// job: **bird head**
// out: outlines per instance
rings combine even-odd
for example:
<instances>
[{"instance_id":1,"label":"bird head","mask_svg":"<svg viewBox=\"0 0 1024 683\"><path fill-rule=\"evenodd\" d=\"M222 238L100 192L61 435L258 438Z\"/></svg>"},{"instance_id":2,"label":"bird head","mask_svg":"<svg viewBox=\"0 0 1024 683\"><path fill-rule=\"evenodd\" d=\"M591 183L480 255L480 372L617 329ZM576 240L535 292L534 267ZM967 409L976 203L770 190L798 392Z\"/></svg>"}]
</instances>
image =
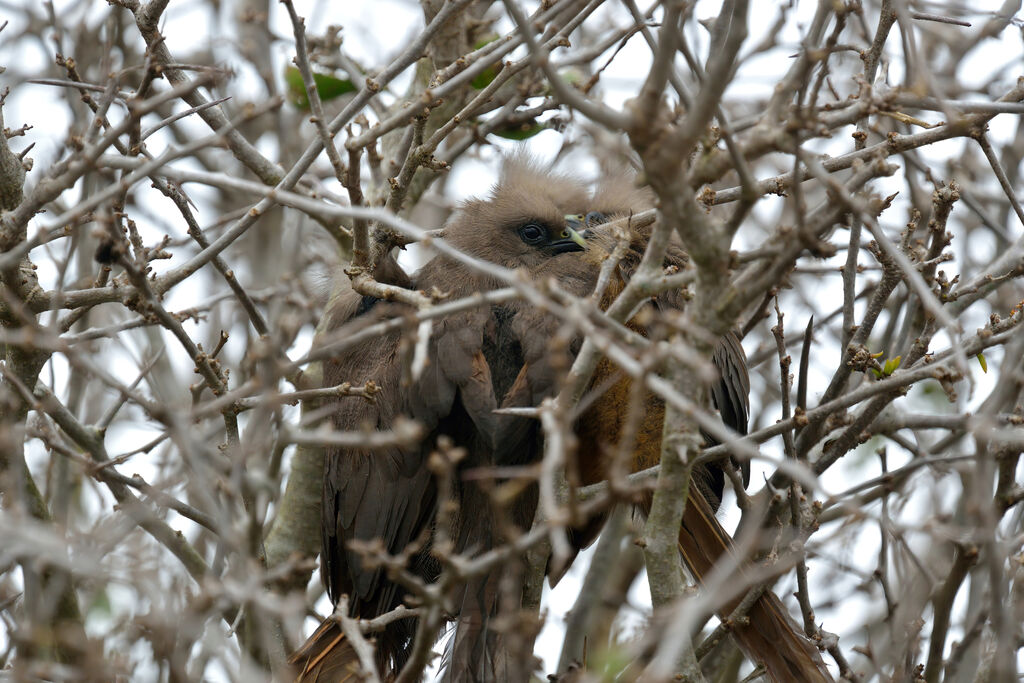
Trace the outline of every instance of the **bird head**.
<instances>
[{"instance_id":1,"label":"bird head","mask_svg":"<svg viewBox=\"0 0 1024 683\"><path fill-rule=\"evenodd\" d=\"M650 207L653 203L649 192L635 187L635 178L623 173L607 173L594 192L579 180L544 169L527 157L516 155L505 161L499 181L487 197L466 201L445 230L445 238L453 246L470 255L512 269L523 269L536 279L557 278L573 290L586 289L585 283L596 277L596 265L614 249L617 237L599 227L608 221Z\"/></svg>"},{"instance_id":2,"label":"bird head","mask_svg":"<svg viewBox=\"0 0 1024 683\"><path fill-rule=\"evenodd\" d=\"M533 161L520 157L514 157L505 163L499 182L492 189L489 197L467 201L445 230L445 237L453 246L467 253L508 268L523 268L532 273L553 259L564 260L586 250L586 244L579 231L569 224L565 216L578 214L590 199L588 190L582 185L569 177L541 171Z\"/></svg>"}]
</instances>

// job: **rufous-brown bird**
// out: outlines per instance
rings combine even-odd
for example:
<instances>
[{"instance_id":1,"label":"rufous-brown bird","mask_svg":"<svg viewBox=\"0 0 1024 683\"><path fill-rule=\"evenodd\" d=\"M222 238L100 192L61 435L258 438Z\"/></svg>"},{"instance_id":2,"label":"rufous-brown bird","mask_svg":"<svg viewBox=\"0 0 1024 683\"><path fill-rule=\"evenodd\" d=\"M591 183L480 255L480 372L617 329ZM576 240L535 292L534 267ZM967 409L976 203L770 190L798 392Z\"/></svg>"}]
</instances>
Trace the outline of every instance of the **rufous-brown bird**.
<instances>
[{"instance_id":1,"label":"rufous-brown bird","mask_svg":"<svg viewBox=\"0 0 1024 683\"><path fill-rule=\"evenodd\" d=\"M405 568L429 583L437 580L441 566L430 545L439 505L438 483L426 462L442 437L466 453L459 463L451 493L457 505L450 532L455 552L483 553L504 541L494 513L495 502L478 479L460 475L483 468L513 468L538 462L543 452L542 434L535 419L495 412L498 408L534 406L556 393L581 339L558 345L564 322L522 300L467 309L435 321L425 370L415 380L403 385L403 356L410 344L399 331L351 346L325 364L324 385L376 383L379 388L373 402L353 397L339 399L332 413L337 430L389 429L399 415L418 421L429 433L416 448L377 450L330 448L326 450L323 489L321 573L332 602L347 594L350 616L371 619L402 604L407 592L378 567L368 567L351 542L379 542L392 556L414 547ZM591 192L579 181L544 171L520 157L507 160L498 183L487 198L467 201L443 230L446 243L477 260L523 271L536 284L552 280L567 294L585 298L595 289L601 265L617 240L602 225L653 206L653 197L624 176L609 177ZM777 597L767 590L749 612L750 623L732 629L742 649L779 683L831 681L817 650L802 634ZM447 681L508 681L495 654L499 644L488 620L497 613L497 578L488 576L473 580L453 599L457 628L445 660ZM591 382L595 392L576 421L578 469L583 485L606 477L605 455L618 440L630 392L629 381L604 359ZM680 535L681 556L698 581L730 546L730 538L713 517L725 483L720 464L696 469ZM379 281L429 292L436 290L454 300L506 286L504 281L440 254L410 278L390 259L375 271ZM292 657L301 681L358 680L359 662L336 622L328 618ZM736 335L721 339L712 357L720 375L709 392L726 425L746 434L749 386L745 357ZM335 298L329 327L352 329L411 313L408 306L349 292ZM416 620L404 619L389 624L375 639L377 668L387 679L397 674L410 656ZM649 395L633 447L632 472L659 462L664 405ZM632 231L629 253L618 265L605 297L605 305L620 291L641 258L650 229ZM512 499L503 518L527 530L534 517L538 498L535 485ZM684 298L677 292L665 292L651 303L659 308L682 308ZM665 264L685 268L686 254L671 244ZM592 524L572 535L579 545L591 541L598 527ZM642 334L647 333L635 320L629 326Z\"/></svg>"}]
</instances>

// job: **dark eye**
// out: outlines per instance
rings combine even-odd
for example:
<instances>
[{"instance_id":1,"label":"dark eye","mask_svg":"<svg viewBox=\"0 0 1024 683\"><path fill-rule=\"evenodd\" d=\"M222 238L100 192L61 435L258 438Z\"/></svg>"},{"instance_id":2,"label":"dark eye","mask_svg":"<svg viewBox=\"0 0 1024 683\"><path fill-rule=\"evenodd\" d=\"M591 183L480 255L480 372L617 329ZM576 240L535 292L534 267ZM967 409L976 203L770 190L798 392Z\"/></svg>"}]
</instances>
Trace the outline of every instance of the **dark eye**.
<instances>
[{"instance_id":1,"label":"dark eye","mask_svg":"<svg viewBox=\"0 0 1024 683\"><path fill-rule=\"evenodd\" d=\"M545 238L546 234L543 228L536 224L531 223L520 227L518 232L521 239L528 244L536 244L542 242Z\"/></svg>"}]
</instances>

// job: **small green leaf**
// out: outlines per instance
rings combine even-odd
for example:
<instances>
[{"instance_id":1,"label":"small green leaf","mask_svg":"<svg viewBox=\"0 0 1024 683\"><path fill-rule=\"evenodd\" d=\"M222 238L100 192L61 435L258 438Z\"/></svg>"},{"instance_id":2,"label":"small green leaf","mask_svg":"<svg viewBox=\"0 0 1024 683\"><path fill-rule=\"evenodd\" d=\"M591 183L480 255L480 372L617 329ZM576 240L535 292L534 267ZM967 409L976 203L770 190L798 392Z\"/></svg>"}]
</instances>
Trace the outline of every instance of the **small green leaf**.
<instances>
[{"instance_id":1,"label":"small green leaf","mask_svg":"<svg viewBox=\"0 0 1024 683\"><path fill-rule=\"evenodd\" d=\"M614 681L619 679L620 674L625 671L635 659L619 645L614 644L609 648L596 653L586 667L590 671L596 673L601 672L600 681Z\"/></svg>"},{"instance_id":2,"label":"small green leaf","mask_svg":"<svg viewBox=\"0 0 1024 683\"><path fill-rule=\"evenodd\" d=\"M313 79L321 101L327 101L347 93L355 92L357 88L351 80L338 78L329 74L313 72ZM287 96L289 101L299 109L308 110L310 106L302 77L298 69L292 65L285 69L284 77L287 87Z\"/></svg>"},{"instance_id":3,"label":"small green leaf","mask_svg":"<svg viewBox=\"0 0 1024 683\"><path fill-rule=\"evenodd\" d=\"M90 603L87 608L87 613L105 616L109 616L113 613L110 599L105 589L101 589L94 594Z\"/></svg>"},{"instance_id":4,"label":"small green leaf","mask_svg":"<svg viewBox=\"0 0 1024 683\"><path fill-rule=\"evenodd\" d=\"M584 84L583 74L577 69L570 68L561 72L560 75L563 81L569 85L578 87Z\"/></svg>"},{"instance_id":5,"label":"small green leaf","mask_svg":"<svg viewBox=\"0 0 1024 683\"><path fill-rule=\"evenodd\" d=\"M883 374L888 377L899 367L901 360L901 356L897 356L893 358L886 361L883 367Z\"/></svg>"},{"instance_id":6,"label":"small green leaf","mask_svg":"<svg viewBox=\"0 0 1024 683\"><path fill-rule=\"evenodd\" d=\"M533 120L524 122L518 126L495 130L494 134L507 139L520 141L528 139L536 135L547 127L543 124Z\"/></svg>"},{"instance_id":7,"label":"small green leaf","mask_svg":"<svg viewBox=\"0 0 1024 683\"><path fill-rule=\"evenodd\" d=\"M501 62L491 65L475 76L471 83L471 87L477 90L483 90L496 78L502 67ZM480 49L486 45L498 39L498 35L491 35L477 42L474 47L474 50Z\"/></svg>"},{"instance_id":8,"label":"small green leaf","mask_svg":"<svg viewBox=\"0 0 1024 683\"><path fill-rule=\"evenodd\" d=\"M473 49L478 50L487 45L493 42L500 37L496 34L492 33L482 38L475 43Z\"/></svg>"},{"instance_id":9,"label":"small green leaf","mask_svg":"<svg viewBox=\"0 0 1024 683\"><path fill-rule=\"evenodd\" d=\"M496 78L500 70L500 68L496 65L491 65L475 76L471 83L471 87L477 90L483 90Z\"/></svg>"},{"instance_id":10,"label":"small green leaf","mask_svg":"<svg viewBox=\"0 0 1024 683\"><path fill-rule=\"evenodd\" d=\"M987 362L985 358L983 353L978 353L977 356L978 361L983 371L983 372L987 374Z\"/></svg>"}]
</instances>

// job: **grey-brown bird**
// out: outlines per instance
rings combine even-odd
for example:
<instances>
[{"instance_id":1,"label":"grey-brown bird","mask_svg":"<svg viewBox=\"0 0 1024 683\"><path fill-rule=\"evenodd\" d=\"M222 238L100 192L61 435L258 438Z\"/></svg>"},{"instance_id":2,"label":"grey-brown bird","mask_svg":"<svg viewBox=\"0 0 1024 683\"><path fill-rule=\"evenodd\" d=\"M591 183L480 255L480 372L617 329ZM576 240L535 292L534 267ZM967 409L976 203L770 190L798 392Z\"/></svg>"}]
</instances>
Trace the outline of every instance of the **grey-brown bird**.
<instances>
[{"instance_id":1,"label":"grey-brown bird","mask_svg":"<svg viewBox=\"0 0 1024 683\"><path fill-rule=\"evenodd\" d=\"M442 436L464 451L451 492L458 509L450 527L455 552L483 553L505 540L497 519L528 529L537 505L536 488L528 487L499 510L479 478L461 476L485 468L512 468L540 461L543 437L535 420L495 412L500 407L534 406L556 393L581 340L558 345L563 322L521 300L458 312L435 322L424 373L403 385L403 355L409 345L399 332L351 346L325 365L324 385L373 381L381 389L372 403L359 398L340 398L332 415L338 430L389 429L399 415L415 419L429 432L417 448L379 451L333 448L326 451L323 491L321 572L332 602L347 594L351 616L370 619L402 604L407 592L377 567L368 567L352 542L378 542L394 556L413 546L406 568L429 583L437 580L441 568L431 545L439 503L438 485L427 461ZM509 160L489 198L466 202L443 230L446 242L481 261L523 271L536 283L552 280L569 295L589 296L597 283L600 265L616 241L601 225L652 206L652 197L623 177L609 178L592 193L580 182L542 171L520 158ZM776 681L830 681L816 649L804 638L778 599L768 590L750 612L751 624L733 629L739 643L751 660L762 662ZM504 681L509 677L496 654L499 639L489 621L497 612L496 576L472 580L453 601L458 626L446 657L446 681ZM630 391L629 383L604 359L591 382L596 394L576 421L578 470L584 485L606 478L605 455L618 440ZM698 580L729 547L730 539L713 517L725 483L720 465L711 465L696 472L680 535L681 555ZM440 254L410 278L391 260L375 273L382 282L443 293L453 300L502 287L504 282ZM358 660L335 622L327 619L292 658L302 681L358 680ZM742 347L731 333L719 343L713 358L720 375L709 392L726 425L746 434L749 384ZM330 326L359 326L410 313L407 306L350 293L336 298ZM376 635L376 665L386 678L397 674L410 656L416 620L403 618ZM658 463L664 406L650 394L635 441L631 469L637 471ZM604 298L606 303L621 289L644 250L649 231L634 230L629 250ZM666 292L651 303L659 308L682 308L683 300L677 292ZM685 268L686 254L672 245L665 264ZM600 527L593 524L573 534L579 546L589 542ZM631 326L643 335L647 332L634 321Z\"/></svg>"}]
</instances>

